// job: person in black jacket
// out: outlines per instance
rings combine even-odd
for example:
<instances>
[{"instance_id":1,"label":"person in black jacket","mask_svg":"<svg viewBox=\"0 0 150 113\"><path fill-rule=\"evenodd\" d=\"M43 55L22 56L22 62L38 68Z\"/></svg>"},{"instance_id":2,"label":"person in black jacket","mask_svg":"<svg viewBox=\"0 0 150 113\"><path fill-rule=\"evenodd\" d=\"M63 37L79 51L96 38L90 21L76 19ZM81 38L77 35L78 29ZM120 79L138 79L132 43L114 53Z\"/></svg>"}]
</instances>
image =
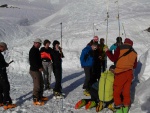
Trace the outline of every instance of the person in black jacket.
<instances>
[{"instance_id":1,"label":"person in black jacket","mask_svg":"<svg viewBox=\"0 0 150 113\"><path fill-rule=\"evenodd\" d=\"M45 91L47 89L51 89L51 85L50 87L51 81L51 74L53 70L52 61L53 63L52 58L52 53L53 51L51 47L49 47L51 43L50 41L46 39L43 43L44 47L43 46L40 50L42 61L43 68L43 72L44 86Z\"/></svg>"},{"instance_id":2,"label":"person in black jacket","mask_svg":"<svg viewBox=\"0 0 150 113\"><path fill-rule=\"evenodd\" d=\"M62 76L62 59L64 56L62 50L63 49L59 46L60 44L60 42L56 40L54 40L53 45L53 51L54 49L53 54L53 70L55 78L56 81L55 86L53 90L54 92L54 96L57 98L62 98L63 97L62 94L62 90L61 92L62 88L61 84Z\"/></svg>"},{"instance_id":3,"label":"person in black jacket","mask_svg":"<svg viewBox=\"0 0 150 113\"><path fill-rule=\"evenodd\" d=\"M7 46L6 43L2 42L0 42L0 102L0 106L3 106L5 110L7 109L16 107L16 104L12 104L12 100L10 96L10 85L8 79L8 77L6 71L6 67L7 67L9 66L8 62L7 64L2 53L1 52L5 52L3 51L7 50Z\"/></svg>"},{"instance_id":4,"label":"person in black jacket","mask_svg":"<svg viewBox=\"0 0 150 113\"><path fill-rule=\"evenodd\" d=\"M39 49L41 45L42 41L39 39L35 39L34 42L34 44L32 48L30 49L29 54L30 71L30 74L33 80L33 86L34 84L33 93L33 104L36 105L44 105L44 101L49 99L47 97L43 97L43 82L42 73L41 73L43 70L41 57Z\"/></svg>"}]
</instances>

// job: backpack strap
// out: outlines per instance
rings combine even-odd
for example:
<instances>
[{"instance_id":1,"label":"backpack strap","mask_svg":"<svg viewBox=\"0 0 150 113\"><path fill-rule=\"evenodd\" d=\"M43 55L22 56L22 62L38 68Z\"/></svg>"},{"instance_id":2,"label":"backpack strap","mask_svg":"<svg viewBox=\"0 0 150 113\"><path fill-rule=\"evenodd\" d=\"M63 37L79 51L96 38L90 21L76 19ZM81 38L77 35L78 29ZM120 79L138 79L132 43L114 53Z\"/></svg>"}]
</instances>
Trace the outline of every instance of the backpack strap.
<instances>
[{"instance_id":1,"label":"backpack strap","mask_svg":"<svg viewBox=\"0 0 150 113\"><path fill-rule=\"evenodd\" d=\"M130 49L121 56L120 56L116 62L115 63L116 66L117 61L124 56L125 56L132 52L133 51L135 50L131 47Z\"/></svg>"}]
</instances>

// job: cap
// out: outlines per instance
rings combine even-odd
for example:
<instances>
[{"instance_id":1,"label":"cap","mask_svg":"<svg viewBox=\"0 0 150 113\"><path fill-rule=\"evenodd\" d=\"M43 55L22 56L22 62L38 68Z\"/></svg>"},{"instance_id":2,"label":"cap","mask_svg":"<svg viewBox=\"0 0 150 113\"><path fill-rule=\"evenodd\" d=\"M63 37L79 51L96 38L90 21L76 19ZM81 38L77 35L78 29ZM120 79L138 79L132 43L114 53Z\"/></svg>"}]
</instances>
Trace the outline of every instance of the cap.
<instances>
[{"instance_id":1,"label":"cap","mask_svg":"<svg viewBox=\"0 0 150 113\"><path fill-rule=\"evenodd\" d=\"M35 42L42 43L42 40L38 38L33 41Z\"/></svg>"},{"instance_id":2,"label":"cap","mask_svg":"<svg viewBox=\"0 0 150 113\"><path fill-rule=\"evenodd\" d=\"M5 50L8 50L7 45L6 43L2 42L0 42L0 46L4 47Z\"/></svg>"},{"instance_id":3,"label":"cap","mask_svg":"<svg viewBox=\"0 0 150 113\"><path fill-rule=\"evenodd\" d=\"M124 42L124 43L129 44L132 46L133 46L133 41L128 38L126 38Z\"/></svg>"}]
</instances>

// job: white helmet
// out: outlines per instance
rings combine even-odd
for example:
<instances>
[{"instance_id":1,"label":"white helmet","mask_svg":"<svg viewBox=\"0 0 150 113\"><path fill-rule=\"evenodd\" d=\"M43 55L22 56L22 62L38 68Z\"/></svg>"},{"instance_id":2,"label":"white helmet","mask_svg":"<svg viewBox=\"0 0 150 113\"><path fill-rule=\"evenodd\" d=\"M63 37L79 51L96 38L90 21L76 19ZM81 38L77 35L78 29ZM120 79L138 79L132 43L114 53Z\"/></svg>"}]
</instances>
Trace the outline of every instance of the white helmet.
<instances>
[{"instance_id":1,"label":"white helmet","mask_svg":"<svg viewBox=\"0 0 150 113\"><path fill-rule=\"evenodd\" d=\"M35 42L42 43L42 40L38 38L33 41Z\"/></svg>"}]
</instances>

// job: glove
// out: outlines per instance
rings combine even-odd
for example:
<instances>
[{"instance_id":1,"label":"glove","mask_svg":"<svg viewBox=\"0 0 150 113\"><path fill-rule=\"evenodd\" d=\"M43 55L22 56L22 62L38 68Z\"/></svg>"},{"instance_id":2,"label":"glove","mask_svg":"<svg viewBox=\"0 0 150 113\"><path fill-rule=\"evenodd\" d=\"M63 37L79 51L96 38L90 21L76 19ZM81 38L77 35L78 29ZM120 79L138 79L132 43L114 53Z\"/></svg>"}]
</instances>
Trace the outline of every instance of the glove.
<instances>
[{"instance_id":1,"label":"glove","mask_svg":"<svg viewBox=\"0 0 150 113\"><path fill-rule=\"evenodd\" d=\"M108 50L108 46L106 44L103 48L103 51L107 52L106 51Z\"/></svg>"},{"instance_id":2,"label":"glove","mask_svg":"<svg viewBox=\"0 0 150 113\"><path fill-rule=\"evenodd\" d=\"M9 63L6 63L6 67L10 66L9 65Z\"/></svg>"}]
</instances>

